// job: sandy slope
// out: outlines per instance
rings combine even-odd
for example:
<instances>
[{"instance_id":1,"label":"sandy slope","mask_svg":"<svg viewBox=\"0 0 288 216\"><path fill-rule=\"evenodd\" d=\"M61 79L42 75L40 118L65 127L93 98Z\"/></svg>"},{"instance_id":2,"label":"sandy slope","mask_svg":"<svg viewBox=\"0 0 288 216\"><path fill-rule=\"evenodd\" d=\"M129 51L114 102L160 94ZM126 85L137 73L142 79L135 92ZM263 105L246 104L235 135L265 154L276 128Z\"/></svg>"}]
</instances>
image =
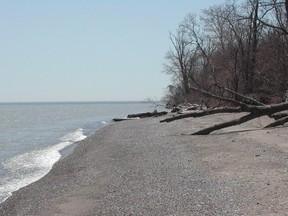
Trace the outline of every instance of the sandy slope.
<instances>
[{"instance_id":1,"label":"sandy slope","mask_svg":"<svg viewBox=\"0 0 288 216\"><path fill-rule=\"evenodd\" d=\"M181 120L170 123L159 123L159 118L154 118L116 123L101 129L94 135L79 143L73 154L56 164L50 173L37 182L20 190L0 206L0 215L38 215L156 215L287 215L288 209L288 136L286 127L266 130L258 130L270 120L264 118L255 120L248 124L221 131L208 136L184 136L180 134L194 132L198 129L236 116L229 114L202 118Z\"/></svg>"}]
</instances>

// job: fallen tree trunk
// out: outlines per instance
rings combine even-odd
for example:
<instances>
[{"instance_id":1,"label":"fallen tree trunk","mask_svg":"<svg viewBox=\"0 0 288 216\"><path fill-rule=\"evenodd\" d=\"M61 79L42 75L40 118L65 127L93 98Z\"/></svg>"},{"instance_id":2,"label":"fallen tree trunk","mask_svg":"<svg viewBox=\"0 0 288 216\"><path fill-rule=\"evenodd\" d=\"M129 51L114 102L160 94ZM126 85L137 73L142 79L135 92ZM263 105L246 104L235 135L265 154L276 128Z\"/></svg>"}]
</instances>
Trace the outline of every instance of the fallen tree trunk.
<instances>
[{"instance_id":1,"label":"fallen tree trunk","mask_svg":"<svg viewBox=\"0 0 288 216\"><path fill-rule=\"evenodd\" d=\"M136 120L141 118L114 118L113 121L116 122L124 121L129 120Z\"/></svg>"},{"instance_id":2,"label":"fallen tree trunk","mask_svg":"<svg viewBox=\"0 0 288 216\"><path fill-rule=\"evenodd\" d=\"M238 105L242 107L246 107L248 105L240 101L234 100L236 99L228 98L216 95L210 92L200 89L192 87L191 88L190 86L191 90L197 91L208 97L214 98L220 100L235 104L236 105Z\"/></svg>"},{"instance_id":3,"label":"fallen tree trunk","mask_svg":"<svg viewBox=\"0 0 288 216\"><path fill-rule=\"evenodd\" d=\"M283 118L288 116L288 112L278 112L280 113L276 113L270 116L276 120Z\"/></svg>"},{"instance_id":4,"label":"fallen tree trunk","mask_svg":"<svg viewBox=\"0 0 288 216\"><path fill-rule=\"evenodd\" d=\"M223 123L217 124L213 126L203 129L191 134L192 135L207 135L216 130L219 130L228 127L238 125L251 120L253 119L261 116L261 114L253 113L254 114L249 114L244 116L240 118L229 121Z\"/></svg>"},{"instance_id":5,"label":"fallen tree trunk","mask_svg":"<svg viewBox=\"0 0 288 216\"><path fill-rule=\"evenodd\" d=\"M126 117L122 118L114 118L113 121L116 122L124 121L129 120L134 120L142 118L151 117L156 117L165 115L169 112L164 111L162 112L158 112L155 110L154 112L150 112L134 114L130 114Z\"/></svg>"},{"instance_id":6,"label":"fallen tree trunk","mask_svg":"<svg viewBox=\"0 0 288 216\"><path fill-rule=\"evenodd\" d=\"M288 109L288 103L286 102L287 103L283 103L267 106L250 106L250 105L245 107L245 111L250 111L250 114L242 117L238 119L233 120L219 124L213 126L199 131L192 134L193 135L207 135L214 131L224 128L236 125L238 125L251 120L265 115L270 116L274 114L275 113L283 111ZM263 128L272 127L274 127L283 124L288 121L288 118L287 120L285 116L284 118L278 120L273 123L270 124Z\"/></svg>"},{"instance_id":7,"label":"fallen tree trunk","mask_svg":"<svg viewBox=\"0 0 288 216\"><path fill-rule=\"evenodd\" d=\"M266 105L250 97L248 97L244 95L229 89L219 85L220 84L217 84L215 85L221 89L225 90L225 91L230 93L238 97L240 97L240 98L251 102L255 105L262 105L262 106Z\"/></svg>"},{"instance_id":8,"label":"fallen tree trunk","mask_svg":"<svg viewBox=\"0 0 288 216\"><path fill-rule=\"evenodd\" d=\"M137 113L139 114L130 114L126 117L131 118L137 118L137 117L141 118L152 117L156 117L165 115L169 112L164 111L162 112L153 111L155 112Z\"/></svg>"},{"instance_id":9,"label":"fallen tree trunk","mask_svg":"<svg viewBox=\"0 0 288 216\"><path fill-rule=\"evenodd\" d=\"M215 85L219 88L229 93L241 98L242 100L250 102L249 104L242 101L237 100L233 98L230 98L219 95L215 95L214 93L201 89L193 87L189 89L200 92L205 96L228 102L233 104L239 106L238 108L222 108L210 109L198 112L194 112L171 117L163 120L160 122L170 122L176 120L192 117L199 117L219 113L247 112L250 113L249 114L237 119L218 124L198 131L191 135L205 135L209 134L214 131L228 127L244 123L258 117L264 116L266 115L275 119L276 121L266 126L265 128L273 127L285 124L288 120L288 113L282 114L274 114L284 111L288 110L288 102L281 103L272 105L266 105L254 99L238 93L224 87L219 86L217 83Z\"/></svg>"},{"instance_id":10,"label":"fallen tree trunk","mask_svg":"<svg viewBox=\"0 0 288 216\"><path fill-rule=\"evenodd\" d=\"M236 108L231 108L221 107L223 108L209 109L201 111L188 113L175 116L168 118L165 119L160 121L161 123L166 122L172 122L172 121L186 118L193 117L200 117L204 116L209 115L220 113L231 113L242 112L242 111L240 107Z\"/></svg>"},{"instance_id":11,"label":"fallen tree trunk","mask_svg":"<svg viewBox=\"0 0 288 216\"><path fill-rule=\"evenodd\" d=\"M288 116L284 116L286 117L283 117L279 119L272 123L271 123L264 127L264 128L268 128L275 127L281 125L283 125L288 122Z\"/></svg>"},{"instance_id":12,"label":"fallen tree trunk","mask_svg":"<svg viewBox=\"0 0 288 216\"><path fill-rule=\"evenodd\" d=\"M228 127L241 124L248 121L252 120L252 119L267 115L269 117L276 113L281 112L288 109L288 102L284 102L286 103L281 103L272 105L258 106L248 105L242 106L239 108L218 108L214 109L206 110L199 112L184 114L162 120L161 122L169 122L180 119L191 117L199 117L218 113L249 112L249 114L237 119L218 124L198 131L194 133L191 134L194 135L207 135L214 131ZM265 128L274 127L279 125L283 125L284 123L288 122L288 118L287 115L283 117L270 124L263 128Z\"/></svg>"}]
</instances>

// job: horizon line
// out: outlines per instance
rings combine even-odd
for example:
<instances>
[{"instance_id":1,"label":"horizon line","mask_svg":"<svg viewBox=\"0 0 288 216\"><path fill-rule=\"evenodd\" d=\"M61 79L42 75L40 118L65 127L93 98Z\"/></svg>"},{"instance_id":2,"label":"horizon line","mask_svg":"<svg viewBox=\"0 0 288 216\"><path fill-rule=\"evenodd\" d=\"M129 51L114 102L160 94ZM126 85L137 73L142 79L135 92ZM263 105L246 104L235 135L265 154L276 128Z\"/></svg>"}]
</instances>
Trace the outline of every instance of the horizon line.
<instances>
[{"instance_id":1,"label":"horizon line","mask_svg":"<svg viewBox=\"0 0 288 216\"><path fill-rule=\"evenodd\" d=\"M0 100L0 104L28 104L45 103L112 103L110 102L120 103L139 102L149 103L152 102L159 102L159 100L152 101L148 101L144 99L142 100L105 100L81 101L17 101L7 102L5 101L1 102Z\"/></svg>"}]
</instances>

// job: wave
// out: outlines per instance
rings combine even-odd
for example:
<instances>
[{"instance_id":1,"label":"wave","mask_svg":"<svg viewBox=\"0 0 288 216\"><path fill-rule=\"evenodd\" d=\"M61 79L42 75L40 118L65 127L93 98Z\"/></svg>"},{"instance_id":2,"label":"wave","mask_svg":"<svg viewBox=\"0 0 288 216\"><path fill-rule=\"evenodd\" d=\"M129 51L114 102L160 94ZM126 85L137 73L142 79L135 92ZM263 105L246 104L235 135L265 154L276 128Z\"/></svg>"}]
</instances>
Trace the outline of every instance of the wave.
<instances>
[{"instance_id":1,"label":"wave","mask_svg":"<svg viewBox=\"0 0 288 216\"><path fill-rule=\"evenodd\" d=\"M37 150L19 155L8 159L1 163L3 167L6 171L8 175L1 180L0 185L0 203L6 200L13 192L38 180L44 176L50 171L52 167L61 157L60 151L65 148L74 143L81 140L85 139L87 137L83 134L83 130L84 129L80 128L73 132L68 133L61 138L59 143L55 145L41 150Z\"/></svg>"}]
</instances>

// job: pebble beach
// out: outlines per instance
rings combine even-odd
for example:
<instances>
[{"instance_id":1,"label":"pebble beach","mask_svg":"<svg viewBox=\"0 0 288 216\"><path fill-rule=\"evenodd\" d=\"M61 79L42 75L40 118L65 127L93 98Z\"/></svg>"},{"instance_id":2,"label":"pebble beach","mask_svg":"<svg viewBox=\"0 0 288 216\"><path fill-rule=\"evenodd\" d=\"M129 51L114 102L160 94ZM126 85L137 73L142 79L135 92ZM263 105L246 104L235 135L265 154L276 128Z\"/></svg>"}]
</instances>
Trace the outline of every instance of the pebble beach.
<instances>
[{"instance_id":1,"label":"pebble beach","mask_svg":"<svg viewBox=\"0 0 288 216\"><path fill-rule=\"evenodd\" d=\"M110 124L100 129L94 134L79 143L72 153L55 164L51 171L41 179L17 191L0 205L0 216L46 216L50 215L67 216L124 215L230 215L287 215L288 209L288 138L287 127L281 127L274 129L260 130L269 119L260 118L247 124L218 131L206 136L194 136L188 135L200 129L225 120L234 118L235 114L220 114L199 118L192 118L180 120L169 123L159 123L164 117L124 121Z\"/></svg>"}]
</instances>

